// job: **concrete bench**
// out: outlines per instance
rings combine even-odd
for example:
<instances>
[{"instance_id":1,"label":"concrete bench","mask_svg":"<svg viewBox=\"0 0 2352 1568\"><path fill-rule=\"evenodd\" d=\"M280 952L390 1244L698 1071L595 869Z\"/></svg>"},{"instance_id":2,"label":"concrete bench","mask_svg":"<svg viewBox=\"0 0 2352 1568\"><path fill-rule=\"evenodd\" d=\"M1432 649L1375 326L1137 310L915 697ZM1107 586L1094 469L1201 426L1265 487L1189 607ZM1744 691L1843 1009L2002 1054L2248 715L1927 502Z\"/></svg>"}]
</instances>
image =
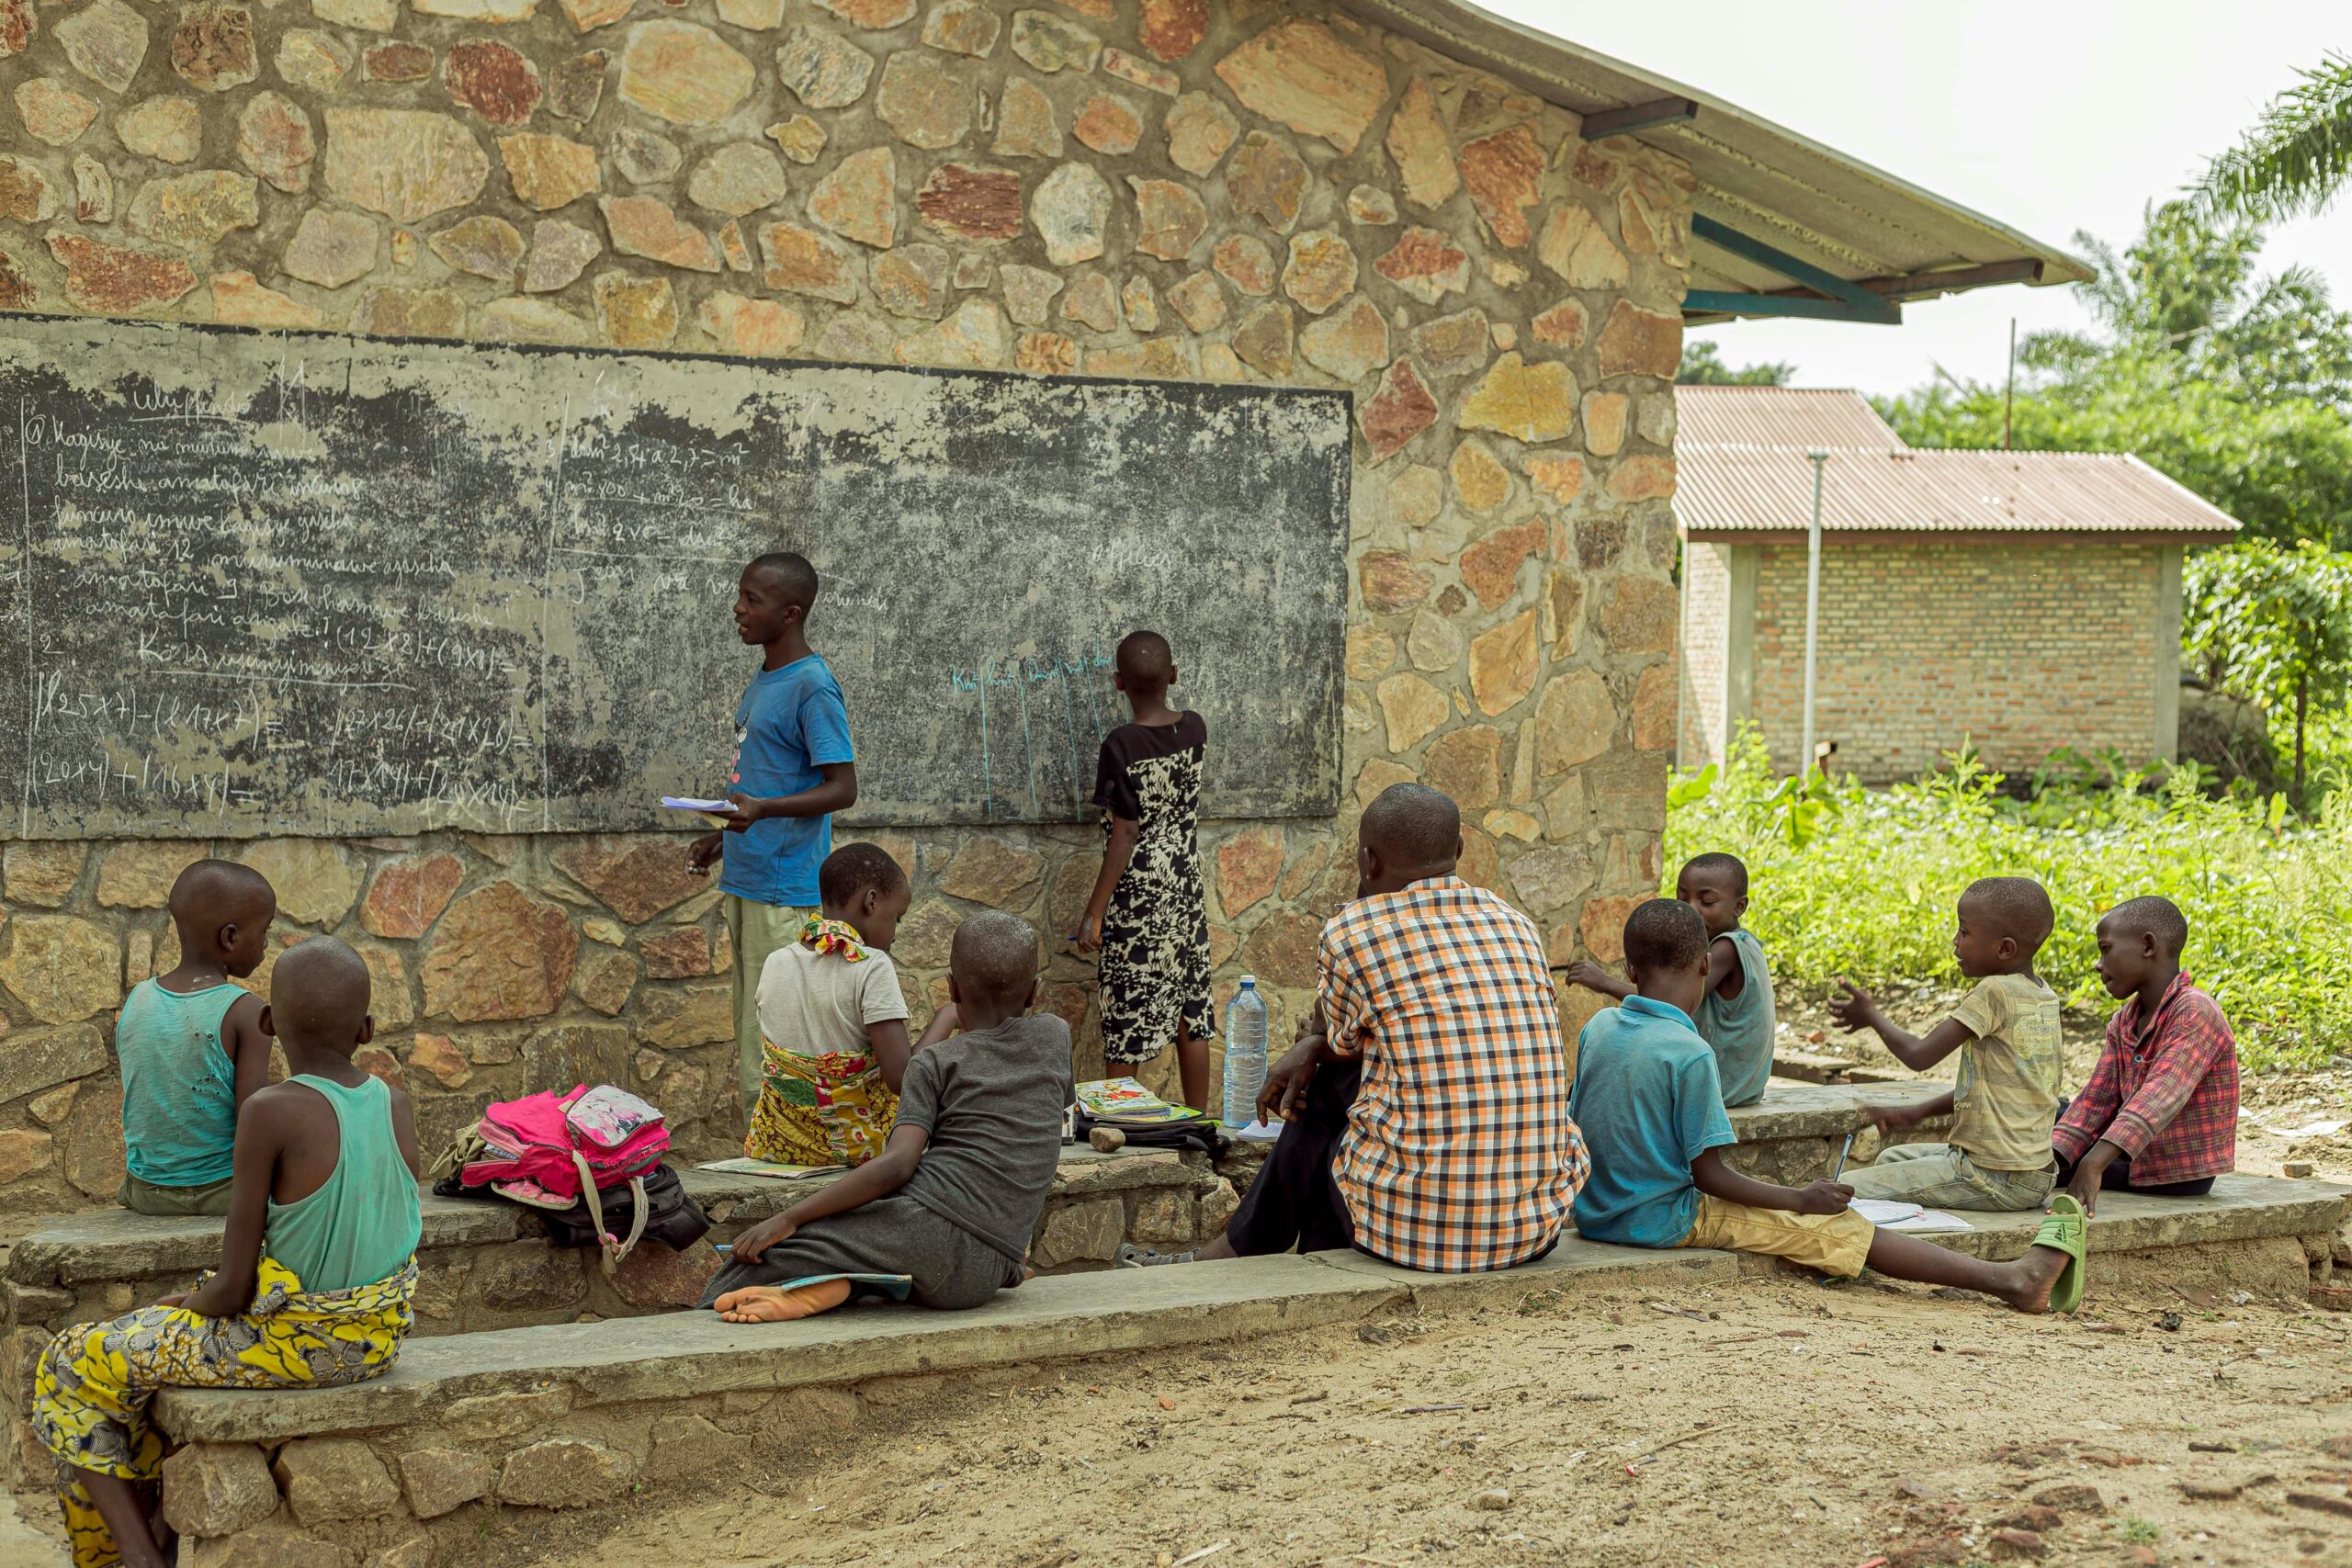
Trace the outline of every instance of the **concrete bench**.
<instances>
[{"instance_id":1,"label":"concrete bench","mask_svg":"<svg viewBox=\"0 0 2352 1568\"><path fill-rule=\"evenodd\" d=\"M352 1388L303 1392L166 1391L155 1403L156 1419L182 1449L165 1467L166 1512L190 1538L190 1568L247 1561L295 1561L354 1568L364 1560L424 1563L477 1540L485 1506L581 1508L743 1468L806 1464L811 1440L854 1424L865 1409L904 1406L933 1396L950 1377L966 1385L1023 1380L1047 1362L1248 1339L1359 1320L1382 1312L1516 1304L1602 1290L1673 1291L1773 1270L1772 1261L1706 1250L1642 1251L1568 1238L1543 1262L1494 1275L1422 1276L1345 1252L1037 1280L975 1312L949 1314L862 1303L799 1325L738 1326L695 1313L417 1339L385 1380ZM2233 1177L2206 1201L2106 1197L2091 1227L2093 1297L2138 1261L2169 1279L2205 1258L2302 1257L2307 1240L2324 1241L2345 1210L2346 1189ZM1981 1216L1975 1229L1936 1238L1981 1256L2009 1257L2028 1245L2040 1215Z\"/></svg>"},{"instance_id":2,"label":"concrete bench","mask_svg":"<svg viewBox=\"0 0 2352 1568\"><path fill-rule=\"evenodd\" d=\"M667 1312L692 1305L720 1260L707 1242L681 1255L657 1245L641 1246L609 1280L594 1249L551 1249L535 1214L504 1201L435 1197L424 1194L415 1333L427 1337ZM150 1217L110 1209L57 1218L12 1245L0 1280L6 1337L0 1339L0 1393L11 1411L10 1478L44 1474L44 1465L25 1448L24 1416L34 1360L53 1332L77 1323L108 1318L187 1287L219 1258L222 1224L219 1219ZM1105 1154L1080 1146L1066 1149L1030 1249L1031 1265L1044 1274L1109 1268L1124 1240L1181 1247L1220 1230L1235 1201L1231 1188L1199 1156L1136 1149ZM687 1168L681 1180L713 1220L712 1240L723 1242L834 1179L830 1173L786 1181Z\"/></svg>"}]
</instances>

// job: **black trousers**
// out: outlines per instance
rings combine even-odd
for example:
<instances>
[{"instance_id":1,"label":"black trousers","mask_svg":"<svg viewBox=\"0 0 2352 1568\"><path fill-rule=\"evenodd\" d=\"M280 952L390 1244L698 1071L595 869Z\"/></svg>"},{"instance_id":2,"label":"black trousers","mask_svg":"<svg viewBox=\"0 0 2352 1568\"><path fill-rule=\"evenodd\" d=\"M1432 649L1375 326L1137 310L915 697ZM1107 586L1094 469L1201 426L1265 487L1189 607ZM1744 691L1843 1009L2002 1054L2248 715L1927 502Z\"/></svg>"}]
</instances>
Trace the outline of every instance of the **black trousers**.
<instances>
[{"instance_id":1,"label":"black trousers","mask_svg":"<svg viewBox=\"0 0 2352 1568\"><path fill-rule=\"evenodd\" d=\"M2186 1181L2148 1185L2134 1184L2131 1179L2131 1158L2127 1156L2120 1156L2103 1169L2100 1186L2102 1190L2127 1190L2146 1195L2171 1197L2204 1196L2210 1193L2216 1179L2210 1177ZM2063 1190L2072 1179L2075 1163L2057 1155L2058 1168L2054 1188ZM2058 1116L2063 1118L2071 1102L2071 1098L2061 1098L2058 1106Z\"/></svg>"},{"instance_id":2,"label":"black trousers","mask_svg":"<svg viewBox=\"0 0 2352 1568\"><path fill-rule=\"evenodd\" d=\"M2211 1190L2216 1178L2208 1177L2192 1180L2155 1184L2137 1184L2131 1180L2131 1158L2123 1155L2106 1167L2101 1175L2100 1188L2104 1190L2126 1190L2145 1195L2174 1197L2204 1196ZM2057 1190L2063 1190L2072 1179L2075 1163L2062 1156L2058 1156Z\"/></svg>"},{"instance_id":3,"label":"black trousers","mask_svg":"<svg viewBox=\"0 0 2352 1568\"><path fill-rule=\"evenodd\" d=\"M1300 1114L1283 1126L1261 1171L1228 1223L1226 1237L1240 1256L1344 1249L1353 1246L1353 1224L1332 1171L1332 1161L1361 1085L1361 1063L1348 1062L1319 1066L1311 1081Z\"/></svg>"}]
</instances>

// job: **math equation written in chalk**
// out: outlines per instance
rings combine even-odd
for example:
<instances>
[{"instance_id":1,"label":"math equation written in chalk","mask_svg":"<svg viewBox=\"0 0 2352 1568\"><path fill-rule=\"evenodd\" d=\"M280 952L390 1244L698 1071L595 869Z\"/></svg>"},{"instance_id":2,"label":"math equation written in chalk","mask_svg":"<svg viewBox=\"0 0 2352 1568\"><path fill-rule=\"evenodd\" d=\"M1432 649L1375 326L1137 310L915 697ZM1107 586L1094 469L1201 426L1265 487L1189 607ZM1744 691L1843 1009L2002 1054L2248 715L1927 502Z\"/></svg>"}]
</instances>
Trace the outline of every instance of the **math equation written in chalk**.
<instances>
[{"instance_id":1,"label":"math equation written in chalk","mask_svg":"<svg viewBox=\"0 0 2352 1568\"><path fill-rule=\"evenodd\" d=\"M983 660L976 665L950 665L949 690L972 715L978 745L983 818L996 818L999 789L1013 790L1032 818L1045 814L1050 804L1065 802L1081 815L1091 802L1095 756L1104 736L1129 718L1125 698L1114 683L1115 639L1094 638L1082 649L1064 656L1026 654Z\"/></svg>"},{"instance_id":2,"label":"math equation written in chalk","mask_svg":"<svg viewBox=\"0 0 2352 1568\"><path fill-rule=\"evenodd\" d=\"M1209 722L1204 817L1328 817L1339 807L1351 418L1344 393L1206 383L1080 381L874 367L729 364L686 355L408 343L185 324L17 317L0 344L0 835L36 839L683 830L662 797L707 797L727 775L738 703L759 665L730 617L743 563L772 550L806 554L823 581L808 630L847 699L860 790L844 827L1089 822L1100 741L1129 716L1112 671L1119 639L1145 627L1169 637L1183 675L1175 698Z\"/></svg>"}]
</instances>

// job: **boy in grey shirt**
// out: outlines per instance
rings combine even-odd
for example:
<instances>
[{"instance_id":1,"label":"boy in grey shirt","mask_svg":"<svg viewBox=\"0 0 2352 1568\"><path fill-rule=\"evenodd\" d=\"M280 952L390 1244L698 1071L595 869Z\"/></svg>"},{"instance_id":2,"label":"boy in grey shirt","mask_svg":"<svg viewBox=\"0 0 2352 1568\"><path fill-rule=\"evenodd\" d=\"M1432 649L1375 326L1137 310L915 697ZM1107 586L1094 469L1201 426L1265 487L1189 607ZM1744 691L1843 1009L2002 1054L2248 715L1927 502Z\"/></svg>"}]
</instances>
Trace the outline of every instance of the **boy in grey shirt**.
<instances>
[{"instance_id":1,"label":"boy in grey shirt","mask_svg":"<svg viewBox=\"0 0 2352 1568\"><path fill-rule=\"evenodd\" d=\"M1016 916L990 911L964 921L954 939L950 965L951 1005L935 1017L907 1067L895 1123L882 1155L736 1238L731 1261L711 1282L702 1302L734 1322L787 1321L828 1310L862 1290L944 1309L973 1308L1022 1281L1026 1245L1037 1223L1058 1162L1063 1113L1073 1093L1070 1031L1058 1017L1027 1015L1037 996L1038 942L1033 928Z\"/></svg>"}]
</instances>

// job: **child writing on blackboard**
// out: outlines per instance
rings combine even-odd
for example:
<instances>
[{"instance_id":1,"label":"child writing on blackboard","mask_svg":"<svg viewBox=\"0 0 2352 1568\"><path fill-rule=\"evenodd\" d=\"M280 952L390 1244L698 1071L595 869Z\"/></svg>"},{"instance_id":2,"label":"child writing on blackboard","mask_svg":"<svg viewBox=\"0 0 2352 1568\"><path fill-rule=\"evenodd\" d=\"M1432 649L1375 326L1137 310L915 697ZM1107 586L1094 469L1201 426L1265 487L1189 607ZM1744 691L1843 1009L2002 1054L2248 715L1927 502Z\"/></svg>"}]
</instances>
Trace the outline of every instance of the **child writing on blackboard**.
<instances>
[{"instance_id":1,"label":"child writing on blackboard","mask_svg":"<svg viewBox=\"0 0 2352 1568\"><path fill-rule=\"evenodd\" d=\"M1155 1061L1172 1044L1177 1054L1183 1104L1208 1109L1209 1041L1214 1027L1209 991L1208 925L1196 833L1206 729L1198 713L1171 710L1166 697L1179 677L1169 643L1158 633L1139 630L1122 640L1116 655L1114 682L1130 704L1134 721L1113 731L1102 743L1093 803L1102 813L1107 848L1078 940L1082 950L1100 951L1099 983L1105 1064L1113 1072Z\"/></svg>"}]
</instances>

